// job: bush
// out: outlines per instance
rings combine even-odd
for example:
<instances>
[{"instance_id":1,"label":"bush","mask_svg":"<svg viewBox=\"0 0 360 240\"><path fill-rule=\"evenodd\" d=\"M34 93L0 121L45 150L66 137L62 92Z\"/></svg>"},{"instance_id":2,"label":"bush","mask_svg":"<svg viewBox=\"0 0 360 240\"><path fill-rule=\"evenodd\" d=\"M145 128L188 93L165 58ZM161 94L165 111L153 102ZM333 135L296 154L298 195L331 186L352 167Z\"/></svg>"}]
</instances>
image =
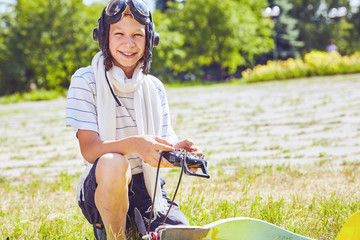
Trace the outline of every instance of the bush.
<instances>
[{"instance_id":1,"label":"bush","mask_svg":"<svg viewBox=\"0 0 360 240\"><path fill-rule=\"evenodd\" d=\"M66 95L65 90L63 92L52 90L35 90L21 94L17 93L11 95L0 97L0 104L7 104L14 103L22 101L33 101L50 100L58 98Z\"/></svg>"},{"instance_id":2,"label":"bush","mask_svg":"<svg viewBox=\"0 0 360 240\"><path fill-rule=\"evenodd\" d=\"M353 73L360 72L360 52L347 56L342 56L337 52L328 53L314 50L304 56L304 60L291 58L283 61L268 61L266 65L258 65L251 69L247 69L241 73L245 82L253 82L274 80L276 79L280 80L284 79L305 77L312 76L318 76L340 74Z\"/></svg>"}]
</instances>

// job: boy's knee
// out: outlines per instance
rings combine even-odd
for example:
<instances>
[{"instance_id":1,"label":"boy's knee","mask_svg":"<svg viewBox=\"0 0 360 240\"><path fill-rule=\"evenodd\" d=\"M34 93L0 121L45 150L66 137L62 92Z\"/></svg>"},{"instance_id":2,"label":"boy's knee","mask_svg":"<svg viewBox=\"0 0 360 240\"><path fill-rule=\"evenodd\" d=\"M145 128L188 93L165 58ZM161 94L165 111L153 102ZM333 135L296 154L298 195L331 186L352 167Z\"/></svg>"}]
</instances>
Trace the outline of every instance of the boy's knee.
<instances>
[{"instance_id":1,"label":"boy's knee","mask_svg":"<svg viewBox=\"0 0 360 240\"><path fill-rule=\"evenodd\" d=\"M109 180L113 182L113 183L117 182L120 183L125 182L123 183L129 184L129 183L131 179L131 169L130 165L128 161L123 155L115 153L109 153L100 157L98 161L95 174L96 176L97 183L98 183L105 180Z\"/></svg>"}]
</instances>

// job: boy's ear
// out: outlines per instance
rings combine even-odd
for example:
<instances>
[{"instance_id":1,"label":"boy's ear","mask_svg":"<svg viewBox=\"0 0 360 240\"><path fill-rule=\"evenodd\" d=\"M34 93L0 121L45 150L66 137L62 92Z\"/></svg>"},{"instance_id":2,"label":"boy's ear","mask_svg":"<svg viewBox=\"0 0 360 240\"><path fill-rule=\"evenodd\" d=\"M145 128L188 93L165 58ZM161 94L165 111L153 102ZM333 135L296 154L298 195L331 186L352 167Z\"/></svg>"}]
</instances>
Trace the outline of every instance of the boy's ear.
<instances>
[{"instance_id":1,"label":"boy's ear","mask_svg":"<svg viewBox=\"0 0 360 240\"><path fill-rule=\"evenodd\" d=\"M97 27L93 29L93 40L98 42L99 48L100 50L104 51L105 47L106 35L106 26L104 21L105 13L105 9L104 9L101 16L98 20L98 25Z\"/></svg>"},{"instance_id":2,"label":"boy's ear","mask_svg":"<svg viewBox=\"0 0 360 240\"><path fill-rule=\"evenodd\" d=\"M155 32L154 41L154 47L158 46L159 45L159 41L160 37L158 33Z\"/></svg>"},{"instance_id":3,"label":"boy's ear","mask_svg":"<svg viewBox=\"0 0 360 240\"><path fill-rule=\"evenodd\" d=\"M153 34L154 32L153 41L153 47L155 47L159 45L160 35L156 32L155 31L155 26L153 23Z\"/></svg>"},{"instance_id":4,"label":"boy's ear","mask_svg":"<svg viewBox=\"0 0 360 240\"><path fill-rule=\"evenodd\" d=\"M99 40L99 27L97 27L93 29L93 40L98 42Z\"/></svg>"},{"instance_id":5,"label":"boy's ear","mask_svg":"<svg viewBox=\"0 0 360 240\"><path fill-rule=\"evenodd\" d=\"M155 22L154 24L153 19L151 13L150 14L150 19L151 23L149 25L149 32L151 33L152 37L151 42L152 40L152 44L151 48L158 46L160 38L160 36L155 30Z\"/></svg>"}]
</instances>

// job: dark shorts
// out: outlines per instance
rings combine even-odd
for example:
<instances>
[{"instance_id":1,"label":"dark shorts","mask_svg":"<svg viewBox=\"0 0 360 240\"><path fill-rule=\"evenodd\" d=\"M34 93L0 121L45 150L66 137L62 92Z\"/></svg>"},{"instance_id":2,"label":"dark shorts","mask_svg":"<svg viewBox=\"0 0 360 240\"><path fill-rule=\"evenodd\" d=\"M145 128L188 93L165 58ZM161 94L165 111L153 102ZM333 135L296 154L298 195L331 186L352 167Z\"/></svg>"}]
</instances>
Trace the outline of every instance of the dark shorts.
<instances>
[{"instance_id":1,"label":"dark shorts","mask_svg":"<svg viewBox=\"0 0 360 240\"><path fill-rule=\"evenodd\" d=\"M135 221L134 212L135 207L139 210L144 219L149 219L150 215L149 209L151 208L152 202L145 185L143 174L132 175L132 179L128 189L129 205L129 209L127 215L127 228L130 228ZM83 199L83 192L85 201L79 201L78 203L84 215L89 222L89 223L94 224L98 223L103 224L101 217L97 208L96 208L94 196L97 185L95 175L95 171L98 161L97 159L84 182L84 188L80 197ZM189 225L189 222L181 211L176 203L174 203L166 220L165 225ZM156 220L153 214L150 231L154 231L159 225L161 225L165 217L166 212L164 215L157 216ZM160 179L162 195L166 199L170 206L171 200L167 196L166 192L163 187L165 183L164 179ZM144 220L146 226L147 228L146 220Z\"/></svg>"}]
</instances>

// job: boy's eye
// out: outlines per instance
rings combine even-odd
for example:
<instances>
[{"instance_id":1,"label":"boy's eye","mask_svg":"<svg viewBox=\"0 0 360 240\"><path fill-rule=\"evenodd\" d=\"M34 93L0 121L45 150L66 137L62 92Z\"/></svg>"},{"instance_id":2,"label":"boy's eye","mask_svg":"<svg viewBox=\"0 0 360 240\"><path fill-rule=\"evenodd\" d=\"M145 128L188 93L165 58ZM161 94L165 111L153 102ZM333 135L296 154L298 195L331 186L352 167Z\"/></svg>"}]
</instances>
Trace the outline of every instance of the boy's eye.
<instances>
[{"instance_id":1,"label":"boy's eye","mask_svg":"<svg viewBox=\"0 0 360 240\"><path fill-rule=\"evenodd\" d=\"M118 33L115 33L115 35L122 35L124 34L120 32L116 32Z\"/></svg>"},{"instance_id":2,"label":"boy's eye","mask_svg":"<svg viewBox=\"0 0 360 240\"><path fill-rule=\"evenodd\" d=\"M136 34L133 36L139 37L143 37L143 35L141 34Z\"/></svg>"}]
</instances>

